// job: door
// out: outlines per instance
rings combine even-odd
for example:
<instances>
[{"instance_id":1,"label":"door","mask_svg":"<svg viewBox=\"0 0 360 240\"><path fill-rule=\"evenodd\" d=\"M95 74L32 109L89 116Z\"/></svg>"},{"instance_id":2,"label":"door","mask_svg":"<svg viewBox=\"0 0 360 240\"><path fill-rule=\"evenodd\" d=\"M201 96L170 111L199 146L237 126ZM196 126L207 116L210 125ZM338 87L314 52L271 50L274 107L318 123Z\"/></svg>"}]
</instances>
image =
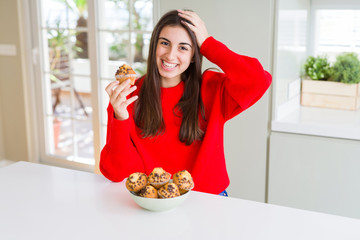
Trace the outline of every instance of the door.
<instances>
[{"instance_id":1,"label":"door","mask_svg":"<svg viewBox=\"0 0 360 240\"><path fill-rule=\"evenodd\" d=\"M97 169L101 149L105 143L107 118L106 113L108 98L105 92L105 86L114 80L114 74L117 68L124 63L131 65L140 77L146 70L146 62L154 15L154 0L37 0L35 5L30 6L32 38L33 46L36 94L36 109L34 113L38 124L39 156L42 162L87 170Z\"/></svg>"}]
</instances>

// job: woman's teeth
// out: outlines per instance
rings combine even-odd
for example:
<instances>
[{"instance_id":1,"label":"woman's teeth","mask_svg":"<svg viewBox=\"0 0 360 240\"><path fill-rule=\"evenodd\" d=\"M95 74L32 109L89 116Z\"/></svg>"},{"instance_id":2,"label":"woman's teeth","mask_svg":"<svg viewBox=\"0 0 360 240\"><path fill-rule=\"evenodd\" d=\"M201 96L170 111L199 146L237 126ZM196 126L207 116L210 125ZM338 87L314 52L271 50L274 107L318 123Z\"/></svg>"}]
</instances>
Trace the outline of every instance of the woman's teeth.
<instances>
[{"instance_id":1,"label":"woman's teeth","mask_svg":"<svg viewBox=\"0 0 360 240\"><path fill-rule=\"evenodd\" d=\"M168 63L164 61L163 60L163 65L168 68L173 68L178 64L174 64Z\"/></svg>"}]
</instances>

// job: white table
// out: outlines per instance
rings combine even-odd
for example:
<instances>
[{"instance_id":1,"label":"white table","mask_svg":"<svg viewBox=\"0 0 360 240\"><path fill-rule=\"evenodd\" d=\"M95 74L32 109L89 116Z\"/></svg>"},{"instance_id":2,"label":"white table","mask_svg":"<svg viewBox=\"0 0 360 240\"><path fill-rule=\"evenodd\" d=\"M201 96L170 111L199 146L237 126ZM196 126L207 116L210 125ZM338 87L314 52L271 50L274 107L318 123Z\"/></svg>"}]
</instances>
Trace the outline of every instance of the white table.
<instances>
[{"instance_id":1,"label":"white table","mask_svg":"<svg viewBox=\"0 0 360 240\"><path fill-rule=\"evenodd\" d=\"M233 198L229 198L208 194L193 191L185 202L176 209L165 212L151 212L138 207L131 198L123 183L111 183L101 175L25 162L19 162L0 169L0 239L4 240L33 239L40 240L69 239L104 240L115 239L119 240L132 239L216 239L282 239L287 240L304 239L329 240L333 239L340 240L360 239L360 220L312 212Z\"/></svg>"}]
</instances>

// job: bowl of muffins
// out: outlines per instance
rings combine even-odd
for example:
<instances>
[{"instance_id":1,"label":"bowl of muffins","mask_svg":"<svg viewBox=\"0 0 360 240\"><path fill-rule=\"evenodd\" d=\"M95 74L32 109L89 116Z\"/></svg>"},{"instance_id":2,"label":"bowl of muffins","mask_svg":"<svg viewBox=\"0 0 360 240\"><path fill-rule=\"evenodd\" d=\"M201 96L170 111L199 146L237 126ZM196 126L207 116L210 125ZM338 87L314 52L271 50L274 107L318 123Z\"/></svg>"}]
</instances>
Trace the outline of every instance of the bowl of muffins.
<instances>
[{"instance_id":1,"label":"bowl of muffins","mask_svg":"<svg viewBox=\"0 0 360 240\"><path fill-rule=\"evenodd\" d=\"M130 174L126 181L126 187L129 191L132 198L140 207L152 211L167 211L175 208L185 201L194 185L194 183L191 174L186 170L178 171L171 180L171 174L167 172L161 167L157 167L147 176L145 173L137 172Z\"/></svg>"}]
</instances>

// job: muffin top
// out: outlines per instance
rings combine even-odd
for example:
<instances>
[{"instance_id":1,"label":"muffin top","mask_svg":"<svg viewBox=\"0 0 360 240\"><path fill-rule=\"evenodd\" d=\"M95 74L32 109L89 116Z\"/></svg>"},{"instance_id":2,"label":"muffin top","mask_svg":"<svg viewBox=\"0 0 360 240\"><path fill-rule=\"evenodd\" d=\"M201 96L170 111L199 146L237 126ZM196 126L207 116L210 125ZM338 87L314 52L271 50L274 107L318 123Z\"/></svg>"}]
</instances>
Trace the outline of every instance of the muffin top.
<instances>
[{"instance_id":1,"label":"muffin top","mask_svg":"<svg viewBox=\"0 0 360 240\"><path fill-rule=\"evenodd\" d=\"M151 185L147 185L138 192L138 195L142 197L151 198L158 198L158 194L156 189L152 186Z\"/></svg>"},{"instance_id":2,"label":"muffin top","mask_svg":"<svg viewBox=\"0 0 360 240\"><path fill-rule=\"evenodd\" d=\"M115 76L120 76L132 74L136 74L134 70L129 66L125 64L124 64L120 66L117 70L115 74Z\"/></svg>"},{"instance_id":3,"label":"muffin top","mask_svg":"<svg viewBox=\"0 0 360 240\"><path fill-rule=\"evenodd\" d=\"M178 186L174 183L168 183L166 184L158 190L158 195L162 198L172 198L180 196L180 194Z\"/></svg>"},{"instance_id":4,"label":"muffin top","mask_svg":"<svg viewBox=\"0 0 360 240\"><path fill-rule=\"evenodd\" d=\"M129 191L133 191L136 192L140 190L142 188L146 186L147 182L147 178L146 174L140 172L137 172L130 174L126 182L126 186Z\"/></svg>"},{"instance_id":5,"label":"muffin top","mask_svg":"<svg viewBox=\"0 0 360 240\"><path fill-rule=\"evenodd\" d=\"M171 174L167 172L162 168L160 167L156 167L158 168L154 168L152 172L150 173L148 177L148 181L151 183L161 183L168 182L170 180L171 176Z\"/></svg>"},{"instance_id":6,"label":"muffin top","mask_svg":"<svg viewBox=\"0 0 360 240\"><path fill-rule=\"evenodd\" d=\"M186 190L190 190L194 187L194 183L191 175L187 170L183 170L176 173L173 178L174 183L176 183L180 189Z\"/></svg>"}]
</instances>

